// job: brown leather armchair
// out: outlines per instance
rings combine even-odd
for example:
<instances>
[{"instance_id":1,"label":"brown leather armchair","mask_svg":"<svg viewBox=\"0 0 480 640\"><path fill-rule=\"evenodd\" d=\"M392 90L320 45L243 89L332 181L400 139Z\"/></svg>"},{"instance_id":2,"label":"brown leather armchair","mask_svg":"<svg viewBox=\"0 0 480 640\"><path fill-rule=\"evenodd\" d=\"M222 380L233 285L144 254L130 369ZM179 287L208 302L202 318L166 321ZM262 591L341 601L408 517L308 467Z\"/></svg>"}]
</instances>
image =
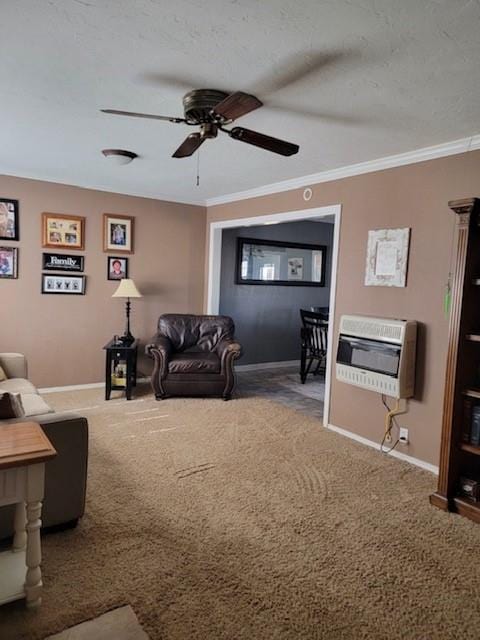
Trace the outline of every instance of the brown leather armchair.
<instances>
[{"instance_id":1,"label":"brown leather armchair","mask_svg":"<svg viewBox=\"0 0 480 640\"><path fill-rule=\"evenodd\" d=\"M234 322L229 316L201 316L182 314L165 314L159 317L157 334L146 347L146 353L155 360L152 376L152 386L157 400L172 396L198 396L211 395L220 396L225 400L229 400L235 384L234 361L241 356L241 345L234 340Z\"/></svg>"}]
</instances>

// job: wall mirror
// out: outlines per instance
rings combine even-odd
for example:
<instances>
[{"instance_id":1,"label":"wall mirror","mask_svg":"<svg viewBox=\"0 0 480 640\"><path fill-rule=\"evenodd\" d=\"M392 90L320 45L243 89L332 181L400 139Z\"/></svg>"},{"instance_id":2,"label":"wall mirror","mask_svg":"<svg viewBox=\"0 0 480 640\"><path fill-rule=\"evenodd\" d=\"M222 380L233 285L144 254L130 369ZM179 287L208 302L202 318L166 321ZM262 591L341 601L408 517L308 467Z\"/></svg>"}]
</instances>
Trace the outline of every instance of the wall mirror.
<instances>
[{"instance_id":1,"label":"wall mirror","mask_svg":"<svg viewBox=\"0 0 480 640\"><path fill-rule=\"evenodd\" d=\"M309 286L325 286L325 265L326 247L322 245L306 244L243 238L238 238L236 280L237 284L274 285Z\"/></svg>"}]
</instances>

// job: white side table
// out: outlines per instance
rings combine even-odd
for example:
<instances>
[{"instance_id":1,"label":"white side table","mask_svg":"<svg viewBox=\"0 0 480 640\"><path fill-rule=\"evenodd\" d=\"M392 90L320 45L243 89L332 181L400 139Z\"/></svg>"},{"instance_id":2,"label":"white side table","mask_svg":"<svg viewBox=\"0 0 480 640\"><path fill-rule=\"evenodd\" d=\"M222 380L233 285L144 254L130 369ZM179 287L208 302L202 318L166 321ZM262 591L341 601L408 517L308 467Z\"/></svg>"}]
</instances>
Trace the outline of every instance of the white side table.
<instances>
[{"instance_id":1,"label":"white side table","mask_svg":"<svg viewBox=\"0 0 480 640\"><path fill-rule=\"evenodd\" d=\"M39 425L33 422L0 425L0 507L15 503L14 536L12 549L0 553L0 605L17 599L26 598L27 607L37 607L41 602L42 577L41 572L41 547L40 536L42 503L44 491L44 467L46 461L57 455L55 450Z\"/></svg>"}]
</instances>

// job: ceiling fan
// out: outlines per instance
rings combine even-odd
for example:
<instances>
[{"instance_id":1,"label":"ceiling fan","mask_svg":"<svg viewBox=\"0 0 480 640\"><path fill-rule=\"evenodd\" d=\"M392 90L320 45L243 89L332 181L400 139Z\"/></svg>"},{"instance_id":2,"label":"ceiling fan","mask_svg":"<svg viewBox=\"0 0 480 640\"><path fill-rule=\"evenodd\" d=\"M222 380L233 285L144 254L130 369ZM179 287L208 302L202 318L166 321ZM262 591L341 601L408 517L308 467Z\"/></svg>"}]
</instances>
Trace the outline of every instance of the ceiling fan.
<instances>
[{"instance_id":1,"label":"ceiling fan","mask_svg":"<svg viewBox=\"0 0 480 640\"><path fill-rule=\"evenodd\" d=\"M102 109L102 113L167 121L173 123L179 123L200 127L200 131L189 134L171 157L180 158L191 156L206 140L216 138L219 131L227 134L232 138L284 156L290 156L296 154L299 150L299 146L243 127L236 126L228 130L224 126L264 105L259 99L252 95L239 91L229 94L222 91L211 89L197 89L187 93L183 98L184 117L172 117L132 112L110 109Z\"/></svg>"}]
</instances>

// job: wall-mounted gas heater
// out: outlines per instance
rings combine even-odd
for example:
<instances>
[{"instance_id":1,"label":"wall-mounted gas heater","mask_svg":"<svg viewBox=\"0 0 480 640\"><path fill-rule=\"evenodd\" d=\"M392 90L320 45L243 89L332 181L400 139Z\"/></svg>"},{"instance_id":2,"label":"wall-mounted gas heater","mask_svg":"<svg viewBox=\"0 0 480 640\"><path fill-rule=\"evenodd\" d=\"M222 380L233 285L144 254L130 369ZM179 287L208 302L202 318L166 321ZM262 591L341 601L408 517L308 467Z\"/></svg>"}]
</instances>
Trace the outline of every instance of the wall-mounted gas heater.
<instances>
[{"instance_id":1,"label":"wall-mounted gas heater","mask_svg":"<svg viewBox=\"0 0 480 640\"><path fill-rule=\"evenodd\" d=\"M340 381L395 398L407 398L414 395L417 321L398 320L351 315L342 315L340 322L340 331L336 363L336 378Z\"/></svg>"}]
</instances>

